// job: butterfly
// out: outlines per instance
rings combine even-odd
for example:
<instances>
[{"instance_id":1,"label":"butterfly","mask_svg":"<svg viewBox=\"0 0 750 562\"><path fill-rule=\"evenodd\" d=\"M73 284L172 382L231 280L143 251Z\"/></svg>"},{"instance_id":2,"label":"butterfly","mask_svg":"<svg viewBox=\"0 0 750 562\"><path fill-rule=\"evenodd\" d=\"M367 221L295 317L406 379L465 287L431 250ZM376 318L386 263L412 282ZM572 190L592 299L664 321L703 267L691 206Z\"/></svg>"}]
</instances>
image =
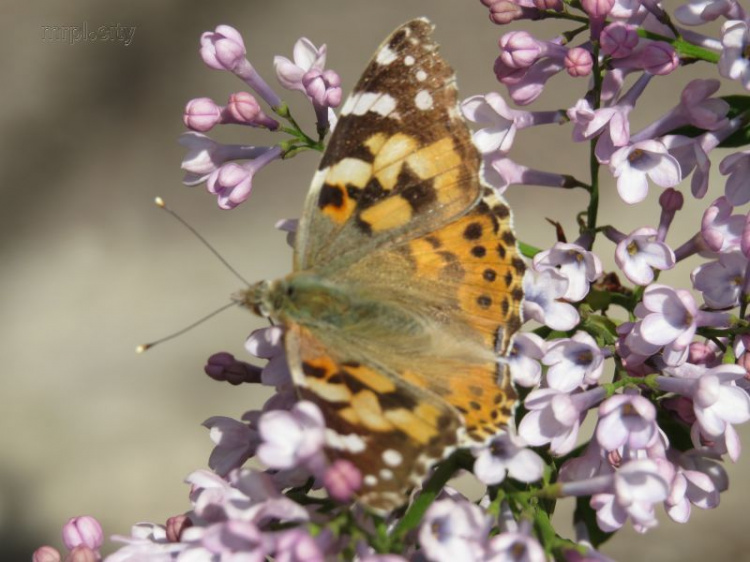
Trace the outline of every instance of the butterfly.
<instances>
[{"instance_id":1,"label":"butterfly","mask_svg":"<svg viewBox=\"0 0 750 562\"><path fill-rule=\"evenodd\" d=\"M480 182L481 159L460 112L453 70L438 53L429 20L415 18L395 30L378 49L346 103L312 182L296 237L293 272L283 279L262 282L242 292L242 304L283 327L285 350L299 397L319 405L327 426L326 452L330 459L346 459L363 474L358 500L376 512L387 512L405 503L409 489L420 483L432 465L458 447L487 442L510 423L516 396L502 358L520 324L524 263L519 254L507 204Z\"/></svg>"}]
</instances>

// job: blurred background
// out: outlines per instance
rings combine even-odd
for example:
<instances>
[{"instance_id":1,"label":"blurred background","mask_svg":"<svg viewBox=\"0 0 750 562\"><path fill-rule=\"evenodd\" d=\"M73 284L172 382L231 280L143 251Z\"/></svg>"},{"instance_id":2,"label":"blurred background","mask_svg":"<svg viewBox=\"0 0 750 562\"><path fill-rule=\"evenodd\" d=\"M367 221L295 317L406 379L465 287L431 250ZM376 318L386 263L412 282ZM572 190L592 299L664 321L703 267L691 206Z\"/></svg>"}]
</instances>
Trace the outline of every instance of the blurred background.
<instances>
[{"instance_id":1,"label":"blurred background","mask_svg":"<svg viewBox=\"0 0 750 562\"><path fill-rule=\"evenodd\" d=\"M181 113L187 99L207 95L222 103L243 85L230 75L205 68L197 54L199 33L226 22L243 33L251 62L274 84L273 55L291 56L292 45L301 35L329 46L328 66L339 72L348 91L377 45L395 26L417 15L433 19L443 54L457 70L462 96L500 90L491 70L501 29L489 23L485 8L476 0L231 1L212 3L189 0L42 3L9 0L0 7L2 90L0 94L0 264L1 354L7 359L0 383L0 560L26 560L39 544L60 545L60 527L71 515L90 514L100 519L107 534L127 534L134 521L160 522L189 508L184 476L206 465L212 445L201 422L212 415L238 416L266 400L265 390L252 386L236 388L210 381L201 370L208 355L224 349L247 359L243 346L246 335L263 324L242 310L230 310L177 340L137 357L133 347L179 329L226 302L239 283L191 236L151 202L159 194L218 248L225 258L251 280L280 276L290 271L291 252L273 225L278 219L298 216L318 156L308 153L265 169L257 176L251 200L232 212L221 211L203 187L181 186ZM749 560L750 536L745 530L748 499L747 458L728 471L732 486L715 512L694 511L689 525L678 525L662 516L662 525L643 537L624 529L603 550L617 560ZM509 191L520 239L545 248L552 244L555 232L544 218L556 218L575 239L575 214L586 206L585 194L522 186ZM548 127L521 133L511 156L525 165L587 177L587 148L569 142L570 127ZM695 64L679 76L653 80L645 102L632 114L634 132L675 104L682 87L694 76L715 77L715 68ZM614 223L625 232L658 222L657 188L643 204L628 209L616 196L612 182L605 179L600 224ZM128 47L122 41L65 43L42 40L44 26L83 26L119 26L136 28ZM557 76L531 110L569 107L585 90L585 82ZM681 214L669 240L675 247L694 233L706 204L722 193L723 181L717 174L707 198ZM229 127L212 135L223 142L275 143L271 135ZM310 126L313 113L300 94L284 92L297 117ZM697 263L690 261L661 279L681 287L689 286L687 274ZM537 37L550 38L568 27L547 22L530 26ZM603 241L597 246L607 269L613 268L613 245ZM572 501L562 501L558 520L569 521Z\"/></svg>"}]
</instances>

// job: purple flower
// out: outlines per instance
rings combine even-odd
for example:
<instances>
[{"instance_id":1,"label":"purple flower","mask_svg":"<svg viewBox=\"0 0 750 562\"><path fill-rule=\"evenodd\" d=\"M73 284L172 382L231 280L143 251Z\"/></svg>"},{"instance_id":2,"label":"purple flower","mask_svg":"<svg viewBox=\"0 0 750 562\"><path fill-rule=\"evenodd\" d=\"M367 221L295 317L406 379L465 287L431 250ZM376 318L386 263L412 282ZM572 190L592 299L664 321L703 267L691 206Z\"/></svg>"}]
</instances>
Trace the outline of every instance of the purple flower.
<instances>
[{"instance_id":1,"label":"purple flower","mask_svg":"<svg viewBox=\"0 0 750 562\"><path fill-rule=\"evenodd\" d=\"M245 562L265 562L271 550L270 540L252 522L230 520L225 522L215 523L206 527L193 526L188 529L183 533L183 541L192 545L196 550L196 559L213 560L217 554L219 560L241 560ZM198 552L204 556L199 556ZM237 555L242 554L241 558Z\"/></svg>"},{"instance_id":2,"label":"purple flower","mask_svg":"<svg viewBox=\"0 0 750 562\"><path fill-rule=\"evenodd\" d=\"M224 416L213 416L202 424L210 430L210 438L216 445L209 459L209 465L219 476L226 476L231 470L241 467L244 462L254 455L260 440L257 430L252 426Z\"/></svg>"},{"instance_id":3,"label":"purple flower","mask_svg":"<svg viewBox=\"0 0 750 562\"><path fill-rule=\"evenodd\" d=\"M653 460L632 460L625 464L611 477L613 484L612 491L593 495L590 503L597 513L597 522L600 528L606 532L613 532L622 527L629 516L637 530L644 530L654 527L657 523L653 506L664 501L668 498L669 486L660 473L657 465Z\"/></svg>"},{"instance_id":4,"label":"purple flower","mask_svg":"<svg viewBox=\"0 0 750 562\"><path fill-rule=\"evenodd\" d=\"M665 507L670 518L681 523L687 522L690 516L692 503L702 509L711 509L718 506L720 491L713 480L706 474L697 470L690 470L679 468L672 482L669 496L665 502Z\"/></svg>"},{"instance_id":5,"label":"purple flower","mask_svg":"<svg viewBox=\"0 0 750 562\"><path fill-rule=\"evenodd\" d=\"M596 384L603 371L604 355L592 337L584 331L579 331L572 337L551 342L541 362L549 367L546 377L549 386L559 391L568 392L585 385Z\"/></svg>"},{"instance_id":6,"label":"purple flower","mask_svg":"<svg viewBox=\"0 0 750 562\"><path fill-rule=\"evenodd\" d=\"M145 561L166 562L175 559L178 553L185 551L189 548L187 544L180 542L171 542L167 537L166 529L162 526L149 523L138 523L131 527L131 536L114 535L112 540L126 545L107 557L107 562L141 562Z\"/></svg>"},{"instance_id":7,"label":"purple flower","mask_svg":"<svg viewBox=\"0 0 750 562\"><path fill-rule=\"evenodd\" d=\"M525 276L523 282L524 290L523 315L525 319L533 319L556 330L569 330L576 326L580 320L577 310L572 305L561 300L566 293L569 282L564 276L552 268L539 272L530 269Z\"/></svg>"},{"instance_id":8,"label":"purple flower","mask_svg":"<svg viewBox=\"0 0 750 562\"><path fill-rule=\"evenodd\" d=\"M230 95L226 109L223 113L223 122L241 124L257 127L263 127L273 131L277 130L279 126L279 122L267 115L261 108L254 96L248 92L237 92Z\"/></svg>"},{"instance_id":9,"label":"purple flower","mask_svg":"<svg viewBox=\"0 0 750 562\"><path fill-rule=\"evenodd\" d=\"M215 103L212 99L204 97L190 100L186 105L183 116L183 121L185 126L195 131L204 132L211 130L216 125L221 122L221 114L222 108Z\"/></svg>"},{"instance_id":10,"label":"purple flower","mask_svg":"<svg viewBox=\"0 0 750 562\"><path fill-rule=\"evenodd\" d=\"M276 540L276 550L274 560L277 562L324 562L326 558L320 547L309 533L301 529L296 528L283 532L280 537Z\"/></svg>"},{"instance_id":11,"label":"purple flower","mask_svg":"<svg viewBox=\"0 0 750 562\"><path fill-rule=\"evenodd\" d=\"M362 482L362 474L351 462L345 459L337 459L327 469L323 477L323 482L330 496L338 501L345 502L351 500L355 493L361 488Z\"/></svg>"},{"instance_id":12,"label":"purple flower","mask_svg":"<svg viewBox=\"0 0 750 562\"><path fill-rule=\"evenodd\" d=\"M487 556L484 560L502 562L547 562L548 559L543 548L536 539L526 534L515 532L505 532L495 536L489 541Z\"/></svg>"},{"instance_id":13,"label":"purple flower","mask_svg":"<svg viewBox=\"0 0 750 562\"><path fill-rule=\"evenodd\" d=\"M241 34L233 27L226 25L218 25L214 32L204 32L201 36L201 45L200 54L205 64L211 68L219 70L226 70L233 71L244 59L247 52Z\"/></svg>"},{"instance_id":14,"label":"purple flower","mask_svg":"<svg viewBox=\"0 0 750 562\"><path fill-rule=\"evenodd\" d=\"M220 165L229 160L240 159L257 158L268 151L269 147L258 147L242 145L224 145L216 142L202 134L194 132L182 134L178 141L181 145L187 148L188 152L182 161L181 168L187 172L182 182L189 186L197 185L207 180L210 174L216 171Z\"/></svg>"},{"instance_id":15,"label":"purple flower","mask_svg":"<svg viewBox=\"0 0 750 562\"><path fill-rule=\"evenodd\" d=\"M512 381L519 386L530 387L536 386L540 383L542 372L542 368L539 362L545 353L546 347L546 341L536 334L530 332L518 333L514 338L512 346L506 360L510 373Z\"/></svg>"},{"instance_id":16,"label":"purple flower","mask_svg":"<svg viewBox=\"0 0 750 562\"><path fill-rule=\"evenodd\" d=\"M518 430L520 436L531 446L541 446L550 443L550 451L556 455L563 455L569 452L574 448L581 422L590 407L596 404L604 398L606 391L601 387L583 393L572 395L550 388L533 390L527 397L524 404L528 411L521 421Z\"/></svg>"},{"instance_id":17,"label":"purple flower","mask_svg":"<svg viewBox=\"0 0 750 562\"><path fill-rule=\"evenodd\" d=\"M259 431L262 441L258 448L257 455L260 460L269 467L279 469L286 469L301 465L308 465L315 468L319 466L322 449L325 439L325 423L319 408L311 402L303 401L296 403L291 411L272 410L263 414L259 421Z\"/></svg>"},{"instance_id":18,"label":"purple flower","mask_svg":"<svg viewBox=\"0 0 750 562\"><path fill-rule=\"evenodd\" d=\"M231 163L225 164L210 174L207 180L207 188L209 192L218 196L218 206L223 209L233 209L249 197L252 187L252 181L255 174L272 161L281 157L282 151L278 145L267 150L260 156L242 165Z\"/></svg>"},{"instance_id":19,"label":"purple flower","mask_svg":"<svg viewBox=\"0 0 750 562\"><path fill-rule=\"evenodd\" d=\"M593 59L590 51L581 47L574 47L568 51L564 60L566 72L573 77L582 77L590 75L593 67Z\"/></svg>"},{"instance_id":20,"label":"purple flower","mask_svg":"<svg viewBox=\"0 0 750 562\"><path fill-rule=\"evenodd\" d=\"M639 39L636 27L622 22L614 22L603 28L600 38L602 53L616 59L626 57L630 55L639 43Z\"/></svg>"},{"instance_id":21,"label":"purple flower","mask_svg":"<svg viewBox=\"0 0 750 562\"><path fill-rule=\"evenodd\" d=\"M603 448L609 452L625 446L632 450L646 449L658 434L658 427L656 421L656 409L650 401L640 395L630 394L614 395L599 406L599 420L596 432L596 438Z\"/></svg>"},{"instance_id":22,"label":"purple flower","mask_svg":"<svg viewBox=\"0 0 750 562\"><path fill-rule=\"evenodd\" d=\"M291 385L292 378L283 344L283 329L278 325L254 331L247 339L245 347L249 353L260 358L269 359L261 374L261 382L265 385L284 387Z\"/></svg>"},{"instance_id":23,"label":"purple flower","mask_svg":"<svg viewBox=\"0 0 750 562\"><path fill-rule=\"evenodd\" d=\"M294 62L282 56L278 56L274 57L274 64L277 76L279 81L284 88L291 90L297 90L304 93L306 89L303 83L303 78L306 73L312 70L323 71L325 67L327 48L325 44L318 48L308 39L303 37L296 42L293 49L293 56Z\"/></svg>"},{"instance_id":24,"label":"purple flower","mask_svg":"<svg viewBox=\"0 0 750 562\"><path fill-rule=\"evenodd\" d=\"M614 176L618 179L617 186L619 195L626 203L633 204L644 200L648 192L648 178L661 187L672 187L678 184L682 179L680 167L676 159L668 153L666 146L661 142L654 140L645 140L620 148L611 155L610 168Z\"/></svg>"},{"instance_id":25,"label":"purple flower","mask_svg":"<svg viewBox=\"0 0 750 562\"><path fill-rule=\"evenodd\" d=\"M730 308L738 305L740 296L745 284L745 277L748 266L748 259L740 252L718 254L718 260L704 263L691 272L691 278L694 288L702 293L704 299L708 308L719 309Z\"/></svg>"},{"instance_id":26,"label":"purple flower","mask_svg":"<svg viewBox=\"0 0 750 562\"><path fill-rule=\"evenodd\" d=\"M521 438L507 432L497 436L486 446L474 451L476 458L474 466L474 473L479 480L487 485L496 485L503 481L507 475L522 482L531 482L541 479L544 469L544 461L532 450L525 448L525 444Z\"/></svg>"},{"instance_id":27,"label":"purple flower","mask_svg":"<svg viewBox=\"0 0 750 562\"><path fill-rule=\"evenodd\" d=\"M483 179L501 195L511 185L535 185L568 188L581 185L574 182L573 178L569 176L532 169L516 163L499 152L495 152L485 156L481 171Z\"/></svg>"},{"instance_id":28,"label":"purple flower","mask_svg":"<svg viewBox=\"0 0 750 562\"><path fill-rule=\"evenodd\" d=\"M592 439L581 456L569 458L560 468L557 479L561 482L573 482L589 480L597 476L609 475L613 473L614 469L608 460L606 453L601 447L596 439Z\"/></svg>"},{"instance_id":29,"label":"purple flower","mask_svg":"<svg viewBox=\"0 0 750 562\"><path fill-rule=\"evenodd\" d=\"M233 385L238 385L247 382L251 382L255 383L260 382L261 372L262 370L257 366L235 359L233 355L227 352L220 352L210 356L204 369L205 373L214 380L228 382Z\"/></svg>"},{"instance_id":30,"label":"purple flower","mask_svg":"<svg viewBox=\"0 0 750 562\"><path fill-rule=\"evenodd\" d=\"M675 9L675 15L676 19L685 25L694 26L705 24L706 22L713 21L722 16L728 19L743 19L744 15L742 9L735 0L689 0L687 4L683 4Z\"/></svg>"},{"instance_id":31,"label":"purple flower","mask_svg":"<svg viewBox=\"0 0 750 562\"><path fill-rule=\"evenodd\" d=\"M740 249L741 240L745 227L746 219L745 215L732 215L733 206L726 197L720 197L714 201L704 213L701 224L701 235L706 245L711 251L725 253Z\"/></svg>"},{"instance_id":32,"label":"purple flower","mask_svg":"<svg viewBox=\"0 0 750 562\"><path fill-rule=\"evenodd\" d=\"M63 542L67 548L71 550L76 547L80 546L84 546L92 550L97 551L103 545L103 531L100 523L94 518L90 516L80 516L69 519L67 523L63 526L62 535Z\"/></svg>"},{"instance_id":33,"label":"purple flower","mask_svg":"<svg viewBox=\"0 0 750 562\"><path fill-rule=\"evenodd\" d=\"M568 286L563 296L568 301L581 301L589 291L589 285L602 275L602 267L601 262L595 254L575 244L557 242L551 249L539 253L534 257L533 266L535 270L542 271L550 269L556 271L568 280Z\"/></svg>"},{"instance_id":34,"label":"purple flower","mask_svg":"<svg viewBox=\"0 0 750 562\"><path fill-rule=\"evenodd\" d=\"M750 34L748 30L748 25L745 21L731 20L724 23L721 29L721 37L722 49L718 65L719 74L726 78L739 81L745 89L750 89L750 62L746 56L747 47L750 42Z\"/></svg>"},{"instance_id":35,"label":"purple flower","mask_svg":"<svg viewBox=\"0 0 750 562\"><path fill-rule=\"evenodd\" d=\"M673 268L675 264L675 255L671 248L666 244L657 240L657 230L649 227L641 227L619 241L615 253L615 261L629 281L635 284L644 286L650 284L654 278L654 270L667 270Z\"/></svg>"},{"instance_id":36,"label":"purple flower","mask_svg":"<svg viewBox=\"0 0 750 562\"><path fill-rule=\"evenodd\" d=\"M59 552L55 548L45 545L40 547L35 550L32 556L32 562L61 562L61 556Z\"/></svg>"},{"instance_id":37,"label":"purple flower","mask_svg":"<svg viewBox=\"0 0 750 562\"><path fill-rule=\"evenodd\" d=\"M492 523L489 516L479 507L465 500L442 499L433 503L424 514L423 520L418 532L418 538L424 557L431 562L454 562L458 560L482 560L488 534Z\"/></svg>"},{"instance_id":38,"label":"purple flower","mask_svg":"<svg viewBox=\"0 0 750 562\"><path fill-rule=\"evenodd\" d=\"M720 164L719 169L723 175L728 175L727 181L725 187L725 195L728 202L734 206L739 206L750 202L750 151L746 150L732 154L724 158Z\"/></svg>"}]
</instances>

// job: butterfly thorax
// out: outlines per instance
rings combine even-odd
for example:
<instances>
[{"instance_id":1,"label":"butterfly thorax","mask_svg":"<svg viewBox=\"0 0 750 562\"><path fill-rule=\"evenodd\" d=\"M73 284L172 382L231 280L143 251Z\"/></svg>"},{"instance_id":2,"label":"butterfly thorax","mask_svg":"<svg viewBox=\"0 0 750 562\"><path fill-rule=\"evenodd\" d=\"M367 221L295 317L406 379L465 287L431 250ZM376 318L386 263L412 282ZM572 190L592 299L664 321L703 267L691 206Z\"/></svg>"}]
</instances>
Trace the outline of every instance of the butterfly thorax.
<instances>
[{"instance_id":1,"label":"butterfly thorax","mask_svg":"<svg viewBox=\"0 0 750 562\"><path fill-rule=\"evenodd\" d=\"M383 337L416 336L424 332L424 325L421 319L409 311L397 306L389 305L376 295L355 289L351 285L337 283L311 272L298 272L277 280L260 282L239 293L235 298L239 303L259 315L270 318L275 323L287 325L291 323L329 330L340 330L351 334L364 333L373 338L373 330L384 332Z\"/></svg>"}]
</instances>

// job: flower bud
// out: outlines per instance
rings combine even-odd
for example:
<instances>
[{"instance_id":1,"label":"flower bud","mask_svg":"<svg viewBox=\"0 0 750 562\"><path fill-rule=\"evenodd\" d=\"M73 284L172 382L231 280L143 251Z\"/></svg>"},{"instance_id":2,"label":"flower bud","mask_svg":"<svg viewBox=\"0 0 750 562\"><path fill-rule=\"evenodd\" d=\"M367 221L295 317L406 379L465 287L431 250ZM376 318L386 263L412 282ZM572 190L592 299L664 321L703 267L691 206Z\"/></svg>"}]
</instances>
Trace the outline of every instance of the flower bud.
<instances>
[{"instance_id":1,"label":"flower bud","mask_svg":"<svg viewBox=\"0 0 750 562\"><path fill-rule=\"evenodd\" d=\"M61 556L59 552L54 548L50 546L45 545L40 547L33 553L32 558L32 562L61 562Z\"/></svg>"},{"instance_id":2,"label":"flower bud","mask_svg":"<svg viewBox=\"0 0 750 562\"><path fill-rule=\"evenodd\" d=\"M186 127L195 131L204 132L211 130L216 125L221 122L221 109L214 101L209 98L196 98L189 101L186 105L183 116L183 121Z\"/></svg>"},{"instance_id":3,"label":"flower bud","mask_svg":"<svg viewBox=\"0 0 750 562\"><path fill-rule=\"evenodd\" d=\"M600 42L602 53L613 58L622 58L631 55L633 51L640 41L635 27L631 25L620 22L615 22L605 27L602 31L600 38Z\"/></svg>"},{"instance_id":4,"label":"flower bud","mask_svg":"<svg viewBox=\"0 0 750 562\"><path fill-rule=\"evenodd\" d=\"M64 525L62 533L63 542L67 548L71 550L80 545L85 546L93 550L97 550L103 545L103 532L100 523L94 518L90 516L80 516L72 518Z\"/></svg>"},{"instance_id":5,"label":"flower bud","mask_svg":"<svg viewBox=\"0 0 750 562\"><path fill-rule=\"evenodd\" d=\"M659 198L659 203L665 211L669 211L674 212L682 209L684 202L684 197L681 192L670 187L663 191Z\"/></svg>"},{"instance_id":6,"label":"flower bud","mask_svg":"<svg viewBox=\"0 0 750 562\"><path fill-rule=\"evenodd\" d=\"M99 562L101 558L97 551L83 545L81 545L72 549L65 558L65 562Z\"/></svg>"},{"instance_id":7,"label":"flower bud","mask_svg":"<svg viewBox=\"0 0 750 562\"><path fill-rule=\"evenodd\" d=\"M193 524L190 518L186 515L182 514L168 518L166 525L167 541L174 543L180 542L181 536L184 530L192 526Z\"/></svg>"},{"instance_id":8,"label":"flower bud","mask_svg":"<svg viewBox=\"0 0 750 562\"><path fill-rule=\"evenodd\" d=\"M573 77L580 77L587 76L591 73L593 66L593 60L589 51L580 47L576 47L569 50L566 55L564 62L567 73Z\"/></svg>"}]
</instances>

